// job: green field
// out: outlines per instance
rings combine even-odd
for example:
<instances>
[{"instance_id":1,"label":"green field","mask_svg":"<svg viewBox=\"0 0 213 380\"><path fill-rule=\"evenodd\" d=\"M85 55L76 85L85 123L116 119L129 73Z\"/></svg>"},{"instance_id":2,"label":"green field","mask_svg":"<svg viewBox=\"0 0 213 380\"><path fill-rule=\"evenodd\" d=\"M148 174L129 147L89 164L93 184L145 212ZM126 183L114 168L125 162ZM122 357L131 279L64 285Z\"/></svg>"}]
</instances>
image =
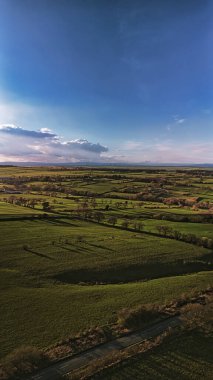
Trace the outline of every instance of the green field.
<instances>
[{"instance_id":1,"label":"green field","mask_svg":"<svg viewBox=\"0 0 213 380\"><path fill-rule=\"evenodd\" d=\"M203 289L212 283L212 278L213 272L201 272L196 274L158 279L145 282L115 285L95 285L91 286L50 284L45 286L40 286L30 287L28 280L23 277L23 285L7 289L3 286L1 297L1 308L4 312L0 317L2 330L1 343L1 355L3 356L16 347L24 344L27 345L31 344L43 348L60 340L72 335L89 327L106 324L114 321L118 310L125 307L132 307L139 304L162 303L180 296L181 294L189 292L195 289ZM17 280L17 284L20 280L20 273L10 270L4 272L2 277L9 282Z\"/></svg>"},{"instance_id":2,"label":"green field","mask_svg":"<svg viewBox=\"0 0 213 380\"><path fill-rule=\"evenodd\" d=\"M204 336L198 333L192 333L185 336L177 337L165 345L163 345L154 350L150 353L143 354L116 368L107 371L97 378L104 380L122 380L126 379L149 380L171 380L175 379L182 380L201 380L199 379L211 380L213 371L212 347L213 341L213 337Z\"/></svg>"},{"instance_id":3,"label":"green field","mask_svg":"<svg viewBox=\"0 0 213 380\"><path fill-rule=\"evenodd\" d=\"M181 233L191 234L211 240L213 238L212 209L211 203L203 204L204 200L211 197L212 185L210 171L185 169L179 173L175 168L168 169L156 168L151 169L127 168L8 168L0 167L0 244L1 318L0 353L1 357L22 345L34 345L44 348L94 325L103 325L115 321L117 311L125 307L132 307L140 304L161 303L197 289L203 289L213 284L213 271L212 248L157 235L157 225L168 226ZM201 219L197 222L162 220L161 213L170 214L175 218L182 216L197 216ZM199 192L199 197L190 206L180 205L167 205L165 201L178 195L182 203L186 202ZM144 224L140 231L137 226L139 222Z\"/></svg>"},{"instance_id":4,"label":"green field","mask_svg":"<svg viewBox=\"0 0 213 380\"><path fill-rule=\"evenodd\" d=\"M39 210L35 210L24 207L23 207L16 205L9 204L4 202L0 202L0 220L4 218L4 217L19 216L29 216L37 214L41 214Z\"/></svg>"}]
</instances>

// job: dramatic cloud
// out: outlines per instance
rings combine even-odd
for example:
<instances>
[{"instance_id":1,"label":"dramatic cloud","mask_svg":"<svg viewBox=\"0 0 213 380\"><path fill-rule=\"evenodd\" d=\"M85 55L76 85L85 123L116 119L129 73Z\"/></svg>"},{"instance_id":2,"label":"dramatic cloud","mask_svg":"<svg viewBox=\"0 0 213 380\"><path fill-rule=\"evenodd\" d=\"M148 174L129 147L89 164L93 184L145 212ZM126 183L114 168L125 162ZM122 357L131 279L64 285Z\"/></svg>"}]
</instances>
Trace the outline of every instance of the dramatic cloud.
<instances>
[{"instance_id":1,"label":"dramatic cloud","mask_svg":"<svg viewBox=\"0 0 213 380\"><path fill-rule=\"evenodd\" d=\"M173 139L155 139L151 141L130 140L119 144L118 146L113 148L108 153L108 148L98 143L92 143L85 139L64 139L48 128L42 128L38 130L30 130L22 128L12 124L4 124L0 126L0 162L7 162L11 161L20 162L39 162L43 163L48 162L56 163L77 162L92 162L143 163L147 162L158 163L213 163L213 144L210 142L198 142L194 141L177 144Z\"/></svg>"},{"instance_id":2,"label":"dramatic cloud","mask_svg":"<svg viewBox=\"0 0 213 380\"><path fill-rule=\"evenodd\" d=\"M65 141L60 137L47 128L42 128L37 131L29 130L9 124L0 125L0 161L12 161L23 162L27 161L44 162L65 162L90 161L102 161L102 153L107 152L108 148L98 143L92 143L84 139L78 139Z\"/></svg>"}]
</instances>

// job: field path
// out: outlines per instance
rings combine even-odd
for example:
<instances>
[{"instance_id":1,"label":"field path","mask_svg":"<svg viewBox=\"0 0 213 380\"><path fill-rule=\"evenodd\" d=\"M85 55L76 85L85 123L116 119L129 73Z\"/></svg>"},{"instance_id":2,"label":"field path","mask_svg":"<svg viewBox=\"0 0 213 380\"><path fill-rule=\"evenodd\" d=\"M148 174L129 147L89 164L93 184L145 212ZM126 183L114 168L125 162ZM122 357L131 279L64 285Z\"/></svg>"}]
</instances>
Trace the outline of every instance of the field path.
<instances>
[{"instance_id":1,"label":"field path","mask_svg":"<svg viewBox=\"0 0 213 380\"><path fill-rule=\"evenodd\" d=\"M170 327L174 327L179 326L181 322L178 316L173 316L175 317L170 317L165 320L161 321L142 331L138 331L122 337L118 338L114 340L100 345L78 354L70 358L67 358L56 363L47 368L40 371L30 377L30 380L56 380L70 372L76 369L86 365L92 360L100 358L113 351L118 351L126 348L135 344L140 343L147 339L151 339L160 334Z\"/></svg>"}]
</instances>

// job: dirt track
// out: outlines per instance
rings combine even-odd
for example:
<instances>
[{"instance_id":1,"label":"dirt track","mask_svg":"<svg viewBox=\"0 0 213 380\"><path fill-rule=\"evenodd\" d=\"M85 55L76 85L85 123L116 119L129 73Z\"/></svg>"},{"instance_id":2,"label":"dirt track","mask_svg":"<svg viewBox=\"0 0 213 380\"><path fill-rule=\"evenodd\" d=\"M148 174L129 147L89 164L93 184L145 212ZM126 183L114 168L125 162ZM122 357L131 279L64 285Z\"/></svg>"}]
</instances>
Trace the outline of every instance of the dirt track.
<instances>
[{"instance_id":1,"label":"dirt track","mask_svg":"<svg viewBox=\"0 0 213 380\"><path fill-rule=\"evenodd\" d=\"M126 348L135 344L140 343L147 339L150 339L160 334L170 327L176 327L181 323L179 318L177 316L171 317L163 321L159 322L144 330L135 332L130 334L126 336L121 337L88 350L54 364L49 367L38 372L30 377L30 380L56 380L60 377L76 369L86 365L91 361L95 359L100 358L113 351L118 351Z\"/></svg>"}]
</instances>

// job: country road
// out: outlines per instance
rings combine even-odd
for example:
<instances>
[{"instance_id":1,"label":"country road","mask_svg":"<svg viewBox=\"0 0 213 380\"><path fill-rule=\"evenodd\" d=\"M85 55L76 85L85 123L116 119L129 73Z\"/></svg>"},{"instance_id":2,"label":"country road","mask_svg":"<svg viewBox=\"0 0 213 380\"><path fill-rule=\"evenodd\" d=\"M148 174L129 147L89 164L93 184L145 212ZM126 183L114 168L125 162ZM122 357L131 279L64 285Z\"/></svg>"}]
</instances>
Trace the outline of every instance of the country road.
<instances>
[{"instance_id":1,"label":"country road","mask_svg":"<svg viewBox=\"0 0 213 380\"><path fill-rule=\"evenodd\" d=\"M62 376L76 369L86 365L92 360L100 358L108 354L113 351L118 351L126 348L135 344L140 343L147 339L150 339L160 334L170 327L174 327L179 326L181 322L178 316L174 316L162 321L157 323L146 329L142 331L138 331L122 337L118 338L114 340L100 345L78 354L72 357L62 360L57 363L52 365L49 367L38 372L30 377L29 380L56 380Z\"/></svg>"}]
</instances>

